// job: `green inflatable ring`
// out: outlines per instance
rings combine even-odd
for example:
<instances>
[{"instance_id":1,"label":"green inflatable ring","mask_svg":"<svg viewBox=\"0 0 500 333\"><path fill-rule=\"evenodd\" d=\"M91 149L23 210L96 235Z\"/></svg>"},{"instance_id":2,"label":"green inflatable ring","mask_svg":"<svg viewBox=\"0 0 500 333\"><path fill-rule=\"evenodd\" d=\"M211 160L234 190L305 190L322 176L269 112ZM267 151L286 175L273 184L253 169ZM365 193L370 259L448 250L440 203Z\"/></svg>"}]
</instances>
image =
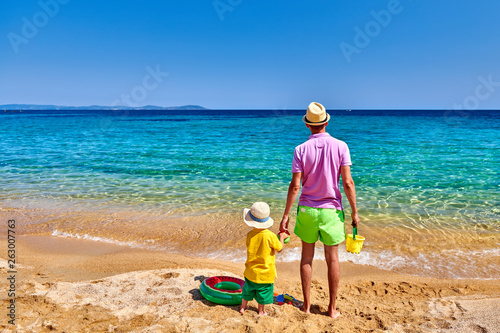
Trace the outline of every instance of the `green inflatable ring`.
<instances>
[{"instance_id":1,"label":"green inflatable ring","mask_svg":"<svg viewBox=\"0 0 500 333\"><path fill-rule=\"evenodd\" d=\"M200 286L200 291L203 297L208 300L212 302L217 304L228 305L238 305L242 303L242 289L244 284L244 280L238 278L226 276L216 276L205 279Z\"/></svg>"}]
</instances>

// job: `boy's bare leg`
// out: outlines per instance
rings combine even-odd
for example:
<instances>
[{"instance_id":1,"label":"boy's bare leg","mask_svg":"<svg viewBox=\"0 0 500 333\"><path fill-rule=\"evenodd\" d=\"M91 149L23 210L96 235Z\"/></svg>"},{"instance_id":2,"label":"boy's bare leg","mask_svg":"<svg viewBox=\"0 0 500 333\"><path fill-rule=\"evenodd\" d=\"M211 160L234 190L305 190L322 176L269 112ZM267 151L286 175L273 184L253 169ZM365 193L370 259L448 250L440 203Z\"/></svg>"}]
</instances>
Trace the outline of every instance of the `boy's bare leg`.
<instances>
[{"instance_id":1,"label":"boy's bare leg","mask_svg":"<svg viewBox=\"0 0 500 333\"><path fill-rule=\"evenodd\" d=\"M247 308L248 301L243 299L242 302L242 303L239 311L242 315L244 312Z\"/></svg>"},{"instance_id":2,"label":"boy's bare leg","mask_svg":"<svg viewBox=\"0 0 500 333\"><path fill-rule=\"evenodd\" d=\"M300 267L300 271L302 287L304 302L302 309L305 313L310 313L310 308L311 304L310 297L310 291L312 275L312 263L314 255L315 247L315 243L307 243L302 240L302 253Z\"/></svg>"},{"instance_id":3,"label":"boy's bare leg","mask_svg":"<svg viewBox=\"0 0 500 333\"><path fill-rule=\"evenodd\" d=\"M264 311L264 306L266 305L262 304L258 304L258 315L262 315L263 316L268 315L268 313Z\"/></svg>"},{"instance_id":4,"label":"boy's bare leg","mask_svg":"<svg viewBox=\"0 0 500 333\"><path fill-rule=\"evenodd\" d=\"M328 309L328 315L335 319L340 316L340 312L336 310L336 299L340 277L340 269L338 255L338 245L330 246L324 245L325 253L325 259L327 264L328 270L328 281L329 285L330 301Z\"/></svg>"}]
</instances>

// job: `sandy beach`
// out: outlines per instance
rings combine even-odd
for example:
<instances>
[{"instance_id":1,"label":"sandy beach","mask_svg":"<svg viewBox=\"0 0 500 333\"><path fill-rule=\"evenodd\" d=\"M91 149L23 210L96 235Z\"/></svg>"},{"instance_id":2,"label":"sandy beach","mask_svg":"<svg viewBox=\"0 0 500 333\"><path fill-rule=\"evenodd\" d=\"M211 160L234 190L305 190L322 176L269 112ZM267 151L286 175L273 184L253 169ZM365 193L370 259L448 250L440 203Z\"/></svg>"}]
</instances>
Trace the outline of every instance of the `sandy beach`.
<instances>
[{"instance_id":1,"label":"sandy beach","mask_svg":"<svg viewBox=\"0 0 500 333\"><path fill-rule=\"evenodd\" d=\"M249 310L240 316L237 306L216 305L203 299L198 289L204 278L215 275L227 275L242 277L243 265L230 262L195 258L85 240L59 238L48 236L22 236L17 240L16 315L15 327L7 323L6 308L9 304L7 279L2 279L2 332L256 332L421 332L499 332L500 284L496 280L438 279L401 275L367 266L348 263L341 263L341 279L337 307L343 316L334 321L325 315L328 302L325 264L321 261L315 262L312 289L314 314L306 315L292 305L271 305L267 308L269 316L260 318L256 313L256 303L251 301ZM300 301L302 297L297 263L277 263L278 275L275 285L275 292L290 294ZM6 254L2 254L1 266L2 275L7 276ZM8 248L5 238L0 243L3 248Z\"/></svg>"},{"instance_id":2,"label":"sandy beach","mask_svg":"<svg viewBox=\"0 0 500 333\"><path fill-rule=\"evenodd\" d=\"M185 333L329 333L500 333L500 66L500 1L236 1L74 1L66 0L0 1L0 29L2 37L0 103L0 333L162 332ZM239 288L252 289L262 304L272 300L269 288L240 281L272 282L275 268L274 303L261 307L256 300L237 305L222 305L211 302L239 303ZM280 249L284 228L290 233L290 240ZM330 302L329 280L336 298L335 310ZM347 242L363 243L359 254ZM307 297L302 296L301 268ZM308 271L312 257L312 280Z\"/></svg>"}]
</instances>

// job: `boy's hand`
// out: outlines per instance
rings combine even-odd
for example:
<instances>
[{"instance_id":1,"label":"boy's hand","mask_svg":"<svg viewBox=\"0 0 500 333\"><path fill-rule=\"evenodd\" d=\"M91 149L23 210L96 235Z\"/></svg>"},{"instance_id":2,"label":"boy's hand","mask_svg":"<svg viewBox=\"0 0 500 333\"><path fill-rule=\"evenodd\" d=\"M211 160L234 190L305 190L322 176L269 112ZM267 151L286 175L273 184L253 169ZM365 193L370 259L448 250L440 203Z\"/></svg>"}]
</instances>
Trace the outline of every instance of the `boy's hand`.
<instances>
[{"instance_id":1,"label":"boy's hand","mask_svg":"<svg viewBox=\"0 0 500 333\"><path fill-rule=\"evenodd\" d=\"M290 233L287 231L283 231L279 233L281 243L282 241L283 243L285 239L289 236L290 236Z\"/></svg>"}]
</instances>

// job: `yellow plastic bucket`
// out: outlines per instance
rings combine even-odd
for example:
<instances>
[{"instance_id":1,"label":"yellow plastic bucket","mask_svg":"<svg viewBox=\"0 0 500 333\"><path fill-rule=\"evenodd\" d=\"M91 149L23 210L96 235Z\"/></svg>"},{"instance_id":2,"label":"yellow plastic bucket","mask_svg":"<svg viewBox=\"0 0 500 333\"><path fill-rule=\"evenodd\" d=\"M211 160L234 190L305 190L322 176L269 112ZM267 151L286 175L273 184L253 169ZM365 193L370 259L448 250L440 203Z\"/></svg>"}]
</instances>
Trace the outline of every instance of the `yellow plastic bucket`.
<instances>
[{"instance_id":1,"label":"yellow plastic bucket","mask_svg":"<svg viewBox=\"0 0 500 333\"><path fill-rule=\"evenodd\" d=\"M351 234L347 234L346 237L346 247L347 251L352 253L359 254L362 248L363 242L366 239L362 236L356 235L356 239L353 239L353 235Z\"/></svg>"}]
</instances>

